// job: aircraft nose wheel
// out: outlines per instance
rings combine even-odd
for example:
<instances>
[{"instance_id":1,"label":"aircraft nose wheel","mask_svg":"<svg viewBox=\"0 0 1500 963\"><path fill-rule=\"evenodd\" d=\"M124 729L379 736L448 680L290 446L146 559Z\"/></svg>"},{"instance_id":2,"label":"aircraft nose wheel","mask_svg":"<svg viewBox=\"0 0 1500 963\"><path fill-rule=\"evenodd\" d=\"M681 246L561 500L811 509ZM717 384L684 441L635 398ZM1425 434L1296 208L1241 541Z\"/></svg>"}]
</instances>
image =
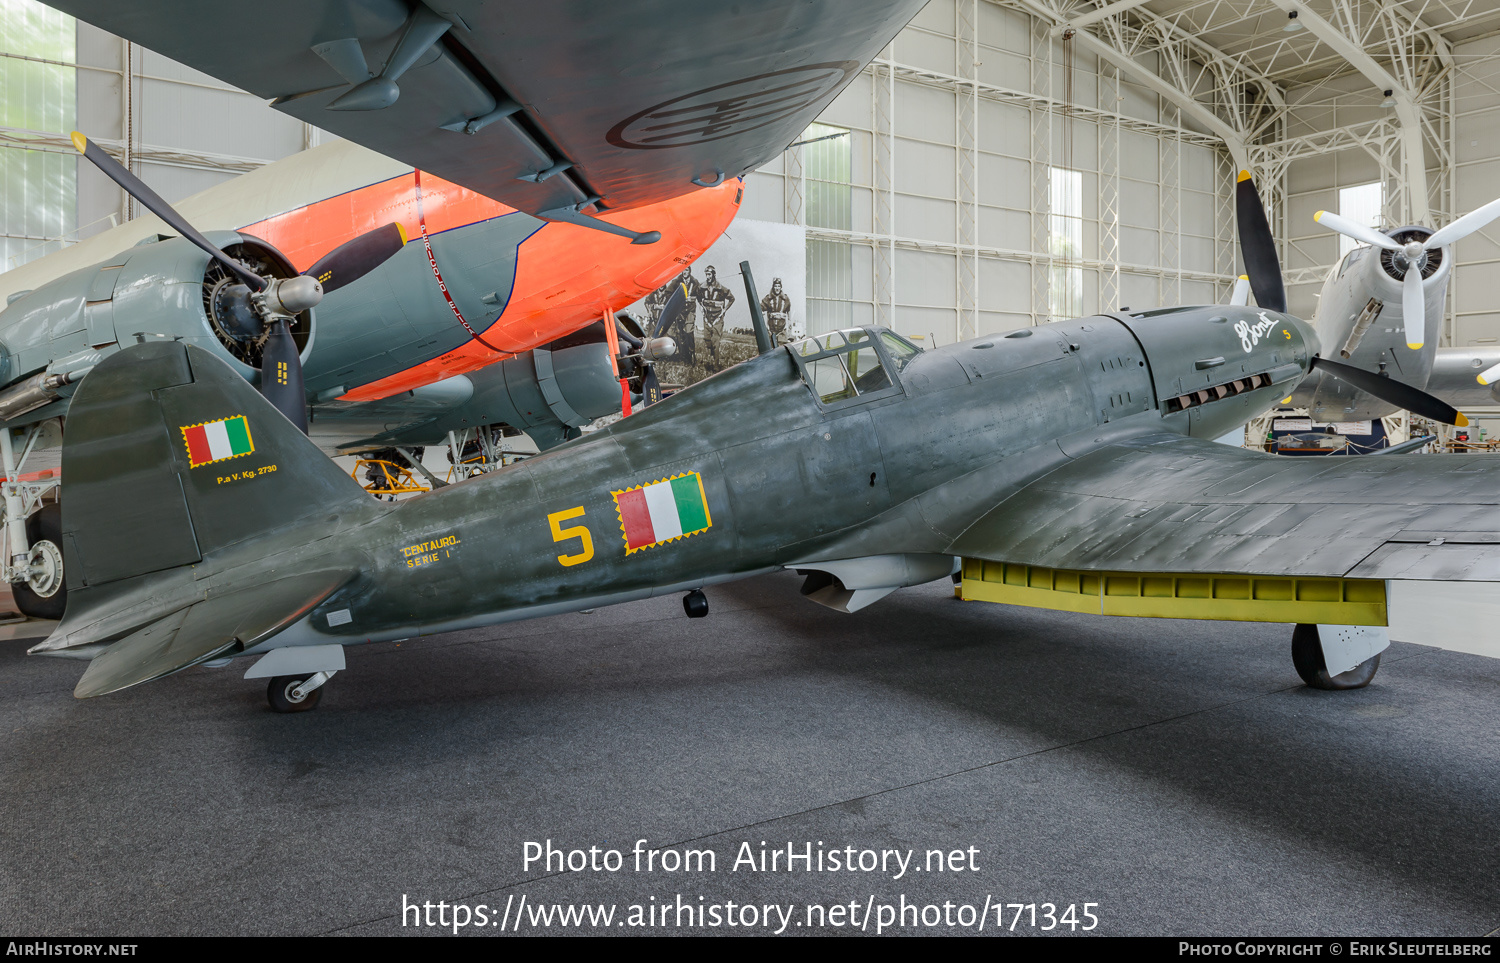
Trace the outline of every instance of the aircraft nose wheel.
<instances>
[{"instance_id":1,"label":"aircraft nose wheel","mask_svg":"<svg viewBox=\"0 0 1500 963\"><path fill-rule=\"evenodd\" d=\"M287 713L308 711L316 707L324 690L320 686L298 696L296 690L305 682L312 678L312 674L307 675L279 676L271 679L268 688L268 700L272 709L278 712Z\"/></svg>"},{"instance_id":2,"label":"aircraft nose wheel","mask_svg":"<svg viewBox=\"0 0 1500 963\"><path fill-rule=\"evenodd\" d=\"M1298 674L1308 687L1324 690L1342 690L1362 688L1368 685L1378 670L1381 654L1375 655L1345 672L1330 676L1327 670L1317 626L1310 624L1298 624L1294 630L1292 640L1292 656L1294 666Z\"/></svg>"}]
</instances>

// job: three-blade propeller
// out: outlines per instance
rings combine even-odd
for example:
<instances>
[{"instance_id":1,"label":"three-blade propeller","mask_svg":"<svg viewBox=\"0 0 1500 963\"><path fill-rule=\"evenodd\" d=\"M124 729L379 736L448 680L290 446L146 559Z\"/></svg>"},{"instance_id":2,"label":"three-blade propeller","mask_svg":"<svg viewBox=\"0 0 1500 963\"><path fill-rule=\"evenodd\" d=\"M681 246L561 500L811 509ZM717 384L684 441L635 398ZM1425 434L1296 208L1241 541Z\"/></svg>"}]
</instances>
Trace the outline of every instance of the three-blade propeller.
<instances>
[{"instance_id":1,"label":"three-blade propeller","mask_svg":"<svg viewBox=\"0 0 1500 963\"><path fill-rule=\"evenodd\" d=\"M1246 287L1252 290L1260 307L1285 312L1286 302L1279 261L1267 218L1250 174L1242 170L1237 185L1237 215L1240 244L1248 276L1236 284L1231 304L1246 304ZM1461 426L1468 424L1464 416L1451 406L1426 392L1386 376L1353 366L1314 357L1310 366L1396 407L1439 422ZM1489 220L1477 220L1476 213L1449 226L1448 231L1473 217L1474 221L1463 233L1474 230ZM1399 244L1371 229L1352 225L1353 231L1363 231L1399 248ZM1325 212L1319 216L1331 227L1330 218L1341 224L1353 223ZM1420 277L1418 272L1417 294L1420 311ZM1500 376L1500 364L1492 372Z\"/></svg>"},{"instance_id":2,"label":"three-blade propeller","mask_svg":"<svg viewBox=\"0 0 1500 963\"><path fill-rule=\"evenodd\" d=\"M239 282L226 287L222 294L226 315L240 323L231 323L226 333L238 340L261 343L262 355L260 392L305 434L308 425L305 389L300 354L290 329L299 314L319 304L325 294L362 277L402 249L407 238L399 223L386 224L351 240L323 256L304 274L289 278L264 277L210 242L151 188L85 135L74 131L72 141L81 154L172 229L207 253Z\"/></svg>"},{"instance_id":3,"label":"three-blade propeller","mask_svg":"<svg viewBox=\"0 0 1500 963\"><path fill-rule=\"evenodd\" d=\"M1362 243L1372 245L1395 253L1398 266L1404 261L1402 302L1406 341L1411 349L1420 349L1425 342L1426 325L1424 299L1422 288L1422 268L1428 252L1435 251L1478 230L1500 216L1500 198L1439 229L1422 241L1413 240L1403 243L1375 229L1329 211L1320 211L1314 217L1318 223ZM1488 383L1482 374L1480 383ZM1492 368L1486 375L1497 373Z\"/></svg>"}]
</instances>

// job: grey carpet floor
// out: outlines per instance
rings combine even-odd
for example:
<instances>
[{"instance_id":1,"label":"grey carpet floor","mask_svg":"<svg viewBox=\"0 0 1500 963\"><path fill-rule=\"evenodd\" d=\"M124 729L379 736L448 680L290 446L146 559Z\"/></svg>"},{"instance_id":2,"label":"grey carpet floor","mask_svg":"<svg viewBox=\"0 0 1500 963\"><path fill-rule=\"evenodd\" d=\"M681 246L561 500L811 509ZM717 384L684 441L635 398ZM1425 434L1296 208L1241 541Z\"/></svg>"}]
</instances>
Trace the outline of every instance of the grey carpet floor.
<instances>
[{"instance_id":1,"label":"grey carpet floor","mask_svg":"<svg viewBox=\"0 0 1500 963\"><path fill-rule=\"evenodd\" d=\"M796 576L776 574L709 590L711 615L688 621L675 597L409 642L356 647L313 713L279 716L266 707L263 683L241 679L246 663L194 671L86 703L71 698L82 664L24 656L25 640L0 642L0 934L377 934L418 932L402 902L581 904L646 907L674 903L796 907L889 905L1094 904L1098 934L1485 934L1500 928L1500 661L1396 643L1369 689L1333 694L1303 688L1290 665L1289 626L1112 619L953 601L947 582L902 591L851 617L798 598ZM881 850L972 850L975 868L907 873L732 869L743 845ZM567 849L621 849L628 861L621 871L552 871L522 862L527 841ZM715 872L634 872L628 854L640 839L648 848L712 850ZM674 925L611 932L704 932ZM893 932L950 932L918 925Z\"/></svg>"}]
</instances>

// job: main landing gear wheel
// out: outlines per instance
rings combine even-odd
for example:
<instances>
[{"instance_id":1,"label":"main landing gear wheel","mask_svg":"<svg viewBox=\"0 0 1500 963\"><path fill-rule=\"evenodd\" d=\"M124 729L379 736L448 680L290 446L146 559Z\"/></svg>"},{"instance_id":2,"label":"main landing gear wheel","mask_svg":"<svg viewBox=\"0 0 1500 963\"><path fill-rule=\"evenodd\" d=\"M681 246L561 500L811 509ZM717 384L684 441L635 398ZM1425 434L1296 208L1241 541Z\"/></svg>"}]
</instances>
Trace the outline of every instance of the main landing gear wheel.
<instances>
[{"instance_id":1,"label":"main landing gear wheel","mask_svg":"<svg viewBox=\"0 0 1500 963\"><path fill-rule=\"evenodd\" d=\"M268 688L268 700L272 709L278 712L287 713L308 711L316 707L320 700L323 690L322 685L298 699L293 692L303 683L312 677L311 673L306 675L280 676L271 679Z\"/></svg>"},{"instance_id":2,"label":"main landing gear wheel","mask_svg":"<svg viewBox=\"0 0 1500 963\"><path fill-rule=\"evenodd\" d=\"M1369 659L1342 673L1330 676L1327 671L1317 626L1312 624L1298 624L1294 629L1292 641L1292 659L1297 672L1307 686L1323 690L1341 690L1362 688L1368 685L1377 672L1380 661L1380 654L1376 654Z\"/></svg>"},{"instance_id":3,"label":"main landing gear wheel","mask_svg":"<svg viewBox=\"0 0 1500 963\"><path fill-rule=\"evenodd\" d=\"M32 618L57 620L62 618L66 607L67 591L64 581L64 560L61 548L62 543L60 507L56 502L44 506L26 521L27 535L31 545L27 580L11 586L16 606L24 614Z\"/></svg>"}]
</instances>

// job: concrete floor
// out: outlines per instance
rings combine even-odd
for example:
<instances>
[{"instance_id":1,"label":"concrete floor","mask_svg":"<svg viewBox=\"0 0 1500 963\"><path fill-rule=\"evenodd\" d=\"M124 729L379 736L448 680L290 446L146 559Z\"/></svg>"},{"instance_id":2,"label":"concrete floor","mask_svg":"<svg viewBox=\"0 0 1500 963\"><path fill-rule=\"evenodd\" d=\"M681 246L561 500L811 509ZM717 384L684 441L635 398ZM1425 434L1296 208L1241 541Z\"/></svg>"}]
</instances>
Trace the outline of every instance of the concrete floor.
<instances>
[{"instance_id":1,"label":"concrete floor","mask_svg":"<svg viewBox=\"0 0 1500 963\"><path fill-rule=\"evenodd\" d=\"M0 931L12 934L382 934L418 931L402 900L476 904L618 903L615 933L742 931L617 927L630 908L676 901L794 906L794 933L808 903L879 904L1093 903L1101 934L1489 934L1500 926L1500 661L1397 643L1369 689L1335 694L1304 689L1289 663L1289 626L1108 619L953 601L946 582L902 591L851 617L800 600L795 575L773 575L710 590L710 617L686 620L676 597L404 643L353 648L316 712L278 716L266 707L263 683L241 679L245 666L196 670L88 703L71 698L81 663L25 657L23 639L0 643ZM884 849L977 849L978 871L909 874L730 871L741 843ZM522 865L524 843L551 839L558 847L625 850L625 870L556 873ZM642 837L655 847L713 849L717 873L632 872L628 850ZM950 932L944 925L895 932Z\"/></svg>"}]
</instances>

